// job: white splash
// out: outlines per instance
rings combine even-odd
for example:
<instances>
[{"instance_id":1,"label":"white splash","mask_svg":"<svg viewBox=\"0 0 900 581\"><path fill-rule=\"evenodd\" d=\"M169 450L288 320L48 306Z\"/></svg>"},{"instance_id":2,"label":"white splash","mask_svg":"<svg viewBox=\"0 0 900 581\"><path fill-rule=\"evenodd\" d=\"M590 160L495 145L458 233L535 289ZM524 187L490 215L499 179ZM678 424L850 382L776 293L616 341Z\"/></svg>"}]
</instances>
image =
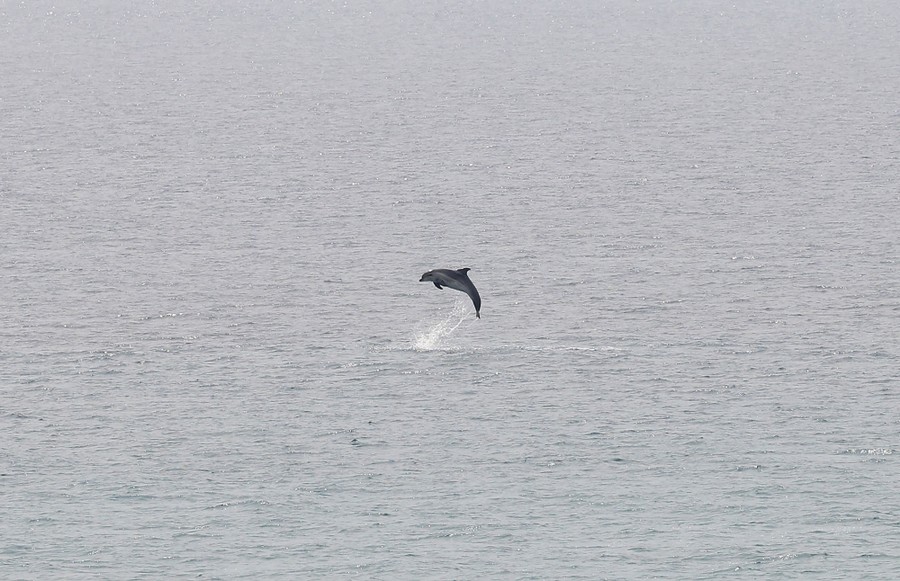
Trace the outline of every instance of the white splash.
<instances>
[{"instance_id":1,"label":"white splash","mask_svg":"<svg viewBox=\"0 0 900 581\"><path fill-rule=\"evenodd\" d=\"M446 344L453 332L467 319L473 316L470 304L463 300L458 300L454 305L453 310L442 320L435 322L423 322L424 330L416 331L412 341L412 348L417 351L428 351L447 348Z\"/></svg>"}]
</instances>

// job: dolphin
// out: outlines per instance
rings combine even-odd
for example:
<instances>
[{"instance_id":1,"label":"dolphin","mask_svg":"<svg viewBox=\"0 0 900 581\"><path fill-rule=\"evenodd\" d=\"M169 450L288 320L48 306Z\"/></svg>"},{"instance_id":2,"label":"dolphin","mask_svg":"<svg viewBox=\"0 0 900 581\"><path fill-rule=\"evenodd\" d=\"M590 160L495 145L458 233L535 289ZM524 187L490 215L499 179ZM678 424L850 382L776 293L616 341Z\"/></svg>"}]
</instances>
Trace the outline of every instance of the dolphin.
<instances>
[{"instance_id":1,"label":"dolphin","mask_svg":"<svg viewBox=\"0 0 900 581\"><path fill-rule=\"evenodd\" d=\"M423 274L419 282L426 282L431 281L439 289L445 286L465 293L472 299L476 312L476 317L480 319L481 298L476 288L469 278L467 273L471 268L463 268L458 270L442 269L438 269L429 271Z\"/></svg>"}]
</instances>

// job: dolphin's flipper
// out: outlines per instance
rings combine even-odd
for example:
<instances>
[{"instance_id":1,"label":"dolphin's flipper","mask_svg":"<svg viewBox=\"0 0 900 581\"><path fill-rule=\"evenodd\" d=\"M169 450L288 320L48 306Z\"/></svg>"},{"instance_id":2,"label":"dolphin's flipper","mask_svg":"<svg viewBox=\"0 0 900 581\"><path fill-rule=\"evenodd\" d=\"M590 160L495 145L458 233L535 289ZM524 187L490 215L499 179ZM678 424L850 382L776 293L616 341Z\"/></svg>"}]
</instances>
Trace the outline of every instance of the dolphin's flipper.
<instances>
[{"instance_id":1,"label":"dolphin's flipper","mask_svg":"<svg viewBox=\"0 0 900 581\"><path fill-rule=\"evenodd\" d=\"M434 286L440 290L442 290L442 286L436 281L433 281Z\"/></svg>"}]
</instances>

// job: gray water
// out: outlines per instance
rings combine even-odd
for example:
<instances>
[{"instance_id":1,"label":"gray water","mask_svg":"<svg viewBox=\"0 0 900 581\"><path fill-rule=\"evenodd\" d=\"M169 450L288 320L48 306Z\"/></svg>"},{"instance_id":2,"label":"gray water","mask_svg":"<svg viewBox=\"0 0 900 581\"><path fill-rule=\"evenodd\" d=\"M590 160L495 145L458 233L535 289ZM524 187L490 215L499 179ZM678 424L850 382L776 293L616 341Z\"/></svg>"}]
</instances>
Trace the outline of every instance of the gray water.
<instances>
[{"instance_id":1,"label":"gray water","mask_svg":"<svg viewBox=\"0 0 900 581\"><path fill-rule=\"evenodd\" d=\"M900 195L900 5L891 1L475 2L150 2L60 2L0 3L0 577L7 579L292 579L311 578L432 579L900 579L900 277L897 266ZM464 294L417 282L426 269L467 267L484 300L480 321Z\"/></svg>"}]
</instances>

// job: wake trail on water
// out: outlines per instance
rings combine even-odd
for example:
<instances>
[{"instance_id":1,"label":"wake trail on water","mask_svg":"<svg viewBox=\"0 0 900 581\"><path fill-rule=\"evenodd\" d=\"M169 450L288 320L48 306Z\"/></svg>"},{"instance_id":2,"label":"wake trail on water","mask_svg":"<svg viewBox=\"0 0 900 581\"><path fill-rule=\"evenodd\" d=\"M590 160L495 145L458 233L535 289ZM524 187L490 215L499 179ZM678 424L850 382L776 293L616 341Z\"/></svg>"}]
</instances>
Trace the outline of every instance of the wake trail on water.
<instances>
[{"instance_id":1,"label":"wake trail on water","mask_svg":"<svg viewBox=\"0 0 900 581\"><path fill-rule=\"evenodd\" d=\"M412 348L417 351L429 351L447 348L447 343L451 335L467 318L471 317L471 307L465 300L458 300L454 305L453 310L443 319L436 322L422 322L425 328L415 332L412 342Z\"/></svg>"}]
</instances>

